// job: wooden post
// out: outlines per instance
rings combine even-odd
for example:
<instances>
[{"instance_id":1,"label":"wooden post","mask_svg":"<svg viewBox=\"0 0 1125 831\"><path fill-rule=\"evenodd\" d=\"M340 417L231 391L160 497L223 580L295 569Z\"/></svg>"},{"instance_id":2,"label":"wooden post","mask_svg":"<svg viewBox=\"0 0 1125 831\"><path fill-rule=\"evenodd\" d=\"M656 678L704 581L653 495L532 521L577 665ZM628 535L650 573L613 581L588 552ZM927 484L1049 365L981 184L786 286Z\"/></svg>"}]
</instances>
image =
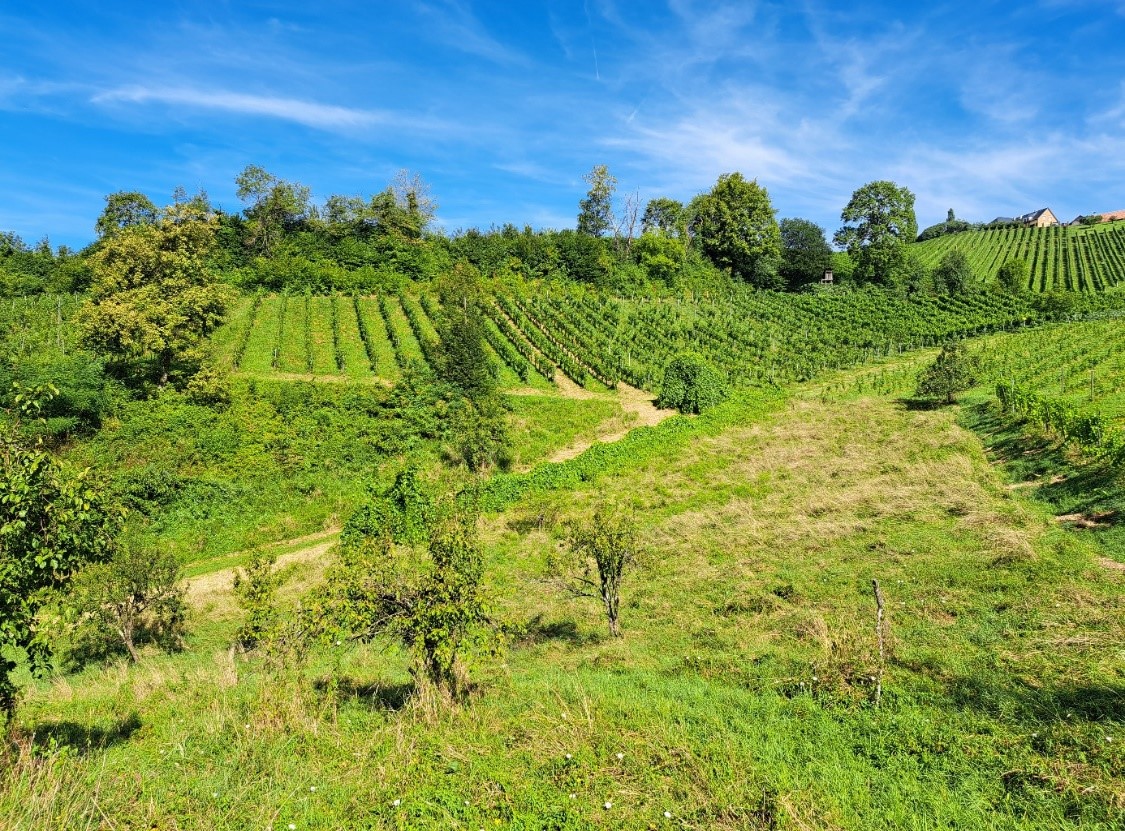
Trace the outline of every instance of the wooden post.
<instances>
[{"instance_id":1,"label":"wooden post","mask_svg":"<svg viewBox=\"0 0 1125 831\"><path fill-rule=\"evenodd\" d=\"M876 707L880 705L884 663L885 648L884 643L884 599L877 579L872 580L874 594L877 606L876 629L879 659L876 685L875 702Z\"/></svg>"}]
</instances>

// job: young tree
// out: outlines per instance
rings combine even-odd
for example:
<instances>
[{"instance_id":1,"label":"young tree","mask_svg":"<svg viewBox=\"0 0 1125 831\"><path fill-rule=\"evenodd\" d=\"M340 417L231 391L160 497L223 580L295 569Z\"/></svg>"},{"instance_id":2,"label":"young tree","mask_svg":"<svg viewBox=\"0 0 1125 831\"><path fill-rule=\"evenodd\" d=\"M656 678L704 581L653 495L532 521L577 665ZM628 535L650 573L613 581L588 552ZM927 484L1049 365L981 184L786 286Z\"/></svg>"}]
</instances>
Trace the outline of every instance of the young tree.
<instances>
[{"instance_id":1,"label":"young tree","mask_svg":"<svg viewBox=\"0 0 1125 831\"><path fill-rule=\"evenodd\" d=\"M617 186L617 179L610 174L606 165L598 165L582 178L590 186L585 198L580 201L580 211L577 221L577 231L588 236L601 237L613 229L614 221L612 198Z\"/></svg>"},{"instance_id":2,"label":"young tree","mask_svg":"<svg viewBox=\"0 0 1125 831\"><path fill-rule=\"evenodd\" d=\"M914 208L915 195L910 191L890 181L882 180L868 183L854 192L841 217L845 224L834 236L835 244L846 248L856 265L855 278L891 286L898 282L905 262L905 244L917 237L917 224Z\"/></svg>"},{"instance_id":3,"label":"young tree","mask_svg":"<svg viewBox=\"0 0 1125 831\"><path fill-rule=\"evenodd\" d=\"M596 509L589 523L571 525L566 546L549 557L548 571L554 581L573 596L596 598L603 604L611 637L621 637L619 619L621 586L625 573L638 565L642 555L635 519L615 507L603 505Z\"/></svg>"},{"instance_id":4,"label":"young tree","mask_svg":"<svg viewBox=\"0 0 1125 831\"><path fill-rule=\"evenodd\" d=\"M701 251L720 268L728 269L733 277L746 281L759 288L776 289L783 285L778 272L781 261L781 240L780 231L767 191L754 180L746 181L741 173L722 174L710 192L693 202L694 235Z\"/></svg>"},{"instance_id":5,"label":"young tree","mask_svg":"<svg viewBox=\"0 0 1125 831\"><path fill-rule=\"evenodd\" d=\"M76 318L85 345L123 365L140 360L152 359L160 385L167 384L174 361L182 358L219 324L232 292L210 269L206 259L214 243L216 218L202 215L192 202L181 205L167 207L156 223L135 225L107 237L91 257L92 278L89 297Z\"/></svg>"},{"instance_id":6,"label":"young tree","mask_svg":"<svg viewBox=\"0 0 1125 831\"><path fill-rule=\"evenodd\" d=\"M398 533L406 525L395 518L401 509L392 498L374 497L374 509L357 513L345 526L338 551L338 562L329 570L317 615L338 629L338 636L363 641L382 635L397 639L412 652L412 670L418 694L427 700L433 692L442 700L457 701L467 693L467 661L473 653L498 649L499 640L493 614L481 588L483 565L476 533L476 514L467 505L447 505L430 513L426 523L427 542L422 546L410 545L411 538Z\"/></svg>"},{"instance_id":7,"label":"young tree","mask_svg":"<svg viewBox=\"0 0 1125 831\"><path fill-rule=\"evenodd\" d=\"M14 410L8 410L0 420L0 710L10 716L16 704L16 688L11 676L17 665L11 649L26 651L34 673L48 670L51 648L36 630L37 613L53 591L64 588L83 565L109 558L120 523L120 514L110 507L88 470L74 471L44 449L41 444L25 438L24 421L37 418L43 403L53 392L47 388L17 391Z\"/></svg>"},{"instance_id":8,"label":"young tree","mask_svg":"<svg viewBox=\"0 0 1125 831\"><path fill-rule=\"evenodd\" d=\"M832 250L825 238L825 230L807 219L782 219L779 225L782 248L782 261L780 272L791 290L807 283L818 282L832 265Z\"/></svg>"},{"instance_id":9,"label":"young tree","mask_svg":"<svg viewBox=\"0 0 1125 831\"><path fill-rule=\"evenodd\" d=\"M80 626L79 640L96 641L106 632L112 633L134 663L139 662L138 644L148 641L157 644L166 650L181 648L187 607L183 599L185 591L180 562L174 552L164 548L150 549L126 543L118 548L109 562L88 565L75 579L70 599L84 624Z\"/></svg>"},{"instance_id":10,"label":"young tree","mask_svg":"<svg viewBox=\"0 0 1125 831\"><path fill-rule=\"evenodd\" d=\"M1001 265L997 272L997 280L1002 289L1011 294L1019 294L1027 290L1030 273L1030 268L1026 259L1016 258L1007 261Z\"/></svg>"},{"instance_id":11,"label":"young tree","mask_svg":"<svg viewBox=\"0 0 1125 831\"><path fill-rule=\"evenodd\" d=\"M976 356L969 354L961 342L951 341L945 345L935 362L920 374L916 394L920 398L941 400L946 404L953 404L957 393L970 389L975 385L979 364Z\"/></svg>"},{"instance_id":12,"label":"young tree","mask_svg":"<svg viewBox=\"0 0 1125 831\"><path fill-rule=\"evenodd\" d=\"M279 614L276 601L277 592L284 580L276 570L277 554L271 551L260 549L251 554L246 567L235 571L232 587L236 599L245 616L236 636L236 646L248 651L267 644L276 637L279 625Z\"/></svg>"},{"instance_id":13,"label":"young tree","mask_svg":"<svg viewBox=\"0 0 1125 831\"><path fill-rule=\"evenodd\" d=\"M977 282L965 253L958 249L952 249L945 254L933 272L933 280L937 290L950 295L962 294L971 288Z\"/></svg>"}]
</instances>

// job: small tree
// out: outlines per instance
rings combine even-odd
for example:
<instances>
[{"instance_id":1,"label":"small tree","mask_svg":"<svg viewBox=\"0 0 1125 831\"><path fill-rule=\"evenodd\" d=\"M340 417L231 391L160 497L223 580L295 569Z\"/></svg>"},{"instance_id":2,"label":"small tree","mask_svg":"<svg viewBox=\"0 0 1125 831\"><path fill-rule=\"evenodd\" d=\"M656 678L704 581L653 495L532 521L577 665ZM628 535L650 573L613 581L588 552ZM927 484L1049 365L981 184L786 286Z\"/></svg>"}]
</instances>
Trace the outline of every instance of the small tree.
<instances>
[{"instance_id":1,"label":"small tree","mask_svg":"<svg viewBox=\"0 0 1125 831\"><path fill-rule=\"evenodd\" d=\"M53 390L40 387L27 391L17 388L14 408L0 417L0 651L0 710L9 716L15 707L16 689L10 674L18 667L10 649L26 651L34 672L46 671L52 651L37 629L36 617L52 592L63 588L84 564L109 558L120 523L120 514L111 509L87 470L73 471L37 443L26 438L23 421L37 418L43 403L53 395Z\"/></svg>"},{"instance_id":2,"label":"small tree","mask_svg":"<svg viewBox=\"0 0 1125 831\"><path fill-rule=\"evenodd\" d=\"M933 281L938 290L950 295L960 294L965 292L974 284L976 279L966 256L962 250L954 249L945 254L933 272Z\"/></svg>"},{"instance_id":3,"label":"small tree","mask_svg":"<svg viewBox=\"0 0 1125 831\"><path fill-rule=\"evenodd\" d=\"M233 582L233 590L236 600L247 616L237 632L237 645L246 650L253 649L269 642L277 635L279 616L276 601L277 591L284 580L275 570L277 554L264 550L257 550L251 554L245 569L236 570Z\"/></svg>"},{"instance_id":4,"label":"small tree","mask_svg":"<svg viewBox=\"0 0 1125 831\"><path fill-rule=\"evenodd\" d=\"M920 374L916 394L919 398L939 399L948 404L954 403L956 394L969 389L975 385L979 362L975 355L970 355L961 342L951 341L945 345L935 362Z\"/></svg>"},{"instance_id":5,"label":"small tree","mask_svg":"<svg viewBox=\"0 0 1125 831\"><path fill-rule=\"evenodd\" d=\"M1025 259L1019 258L1006 261L997 271L997 280L1002 289L1011 294L1019 294L1027 289L1030 273L1029 265Z\"/></svg>"},{"instance_id":6,"label":"small tree","mask_svg":"<svg viewBox=\"0 0 1125 831\"><path fill-rule=\"evenodd\" d=\"M181 578L181 565L173 551L166 549L153 550L127 543L119 547L111 561L88 566L76 577L71 597L80 618L78 640L85 645L95 645L103 633L109 632L121 643L134 663L139 661L138 645L147 641L157 644L166 650L181 648L187 609L183 599L185 591Z\"/></svg>"},{"instance_id":7,"label":"small tree","mask_svg":"<svg viewBox=\"0 0 1125 831\"><path fill-rule=\"evenodd\" d=\"M625 574L639 563L641 552L636 525L633 517L612 506L604 505L596 509L589 523L571 525L565 546L548 559L548 572L552 579L572 596L599 599L603 605L610 633L614 637L621 637L619 619L621 583Z\"/></svg>"},{"instance_id":8,"label":"small tree","mask_svg":"<svg viewBox=\"0 0 1125 831\"><path fill-rule=\"evenodd\" d=\"M658 403L660 407L674 408L683 413L697 414L722 401L726 393L726 385L717 370L702 357L694 353L683 353L673 358L666 367Z\"/></svg>"},{"instance_id":9,"label":"small tree","mask_svg":"<svg viewBox=\"0 0 1125 831\"><path fill-rule=\"evenodd\" d=\"M400 641L412 654L411 670L419 696L428 701L432 693L449 702L462 699L468 690L468 659L475 653L498 650L500 640L492 611L481 590L483 564L476 533L476 513L467 505L430 506L427 541L421 545L410 545L409 524L396 515L403 509L393 498L375 497L373 509L357 512L345 527L338 550L338 562L329 570L316 616L334 626L340 636L364 642L382 634Z\"/></svg>"}]
</instances>

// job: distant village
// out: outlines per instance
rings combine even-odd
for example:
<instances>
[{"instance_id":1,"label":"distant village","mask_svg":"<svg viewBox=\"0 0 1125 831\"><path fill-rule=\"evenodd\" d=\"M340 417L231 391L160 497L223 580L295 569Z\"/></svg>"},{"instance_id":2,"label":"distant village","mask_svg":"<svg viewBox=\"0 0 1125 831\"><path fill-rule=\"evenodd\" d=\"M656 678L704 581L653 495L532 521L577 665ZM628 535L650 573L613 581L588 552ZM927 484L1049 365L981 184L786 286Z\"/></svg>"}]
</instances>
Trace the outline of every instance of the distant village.
<instances>
[{"instance_id":1,"label":"distant village","mask_svg":"<svg viewBox=\"0 0 1125 831\"><path fill-rule=\"evenodd\" d=\"M1119 221L1125 219L1125 210L1114 211L1096 214L1080 215L1068 223L1060 222L1056 215L1048 208L1042 208L1035 211L1016 217L998 217L985 225L985 227L1005 227L1012 226L1035 227L1045 227L1091 225L1114 221Z\"/></svg>"}]
</instances>

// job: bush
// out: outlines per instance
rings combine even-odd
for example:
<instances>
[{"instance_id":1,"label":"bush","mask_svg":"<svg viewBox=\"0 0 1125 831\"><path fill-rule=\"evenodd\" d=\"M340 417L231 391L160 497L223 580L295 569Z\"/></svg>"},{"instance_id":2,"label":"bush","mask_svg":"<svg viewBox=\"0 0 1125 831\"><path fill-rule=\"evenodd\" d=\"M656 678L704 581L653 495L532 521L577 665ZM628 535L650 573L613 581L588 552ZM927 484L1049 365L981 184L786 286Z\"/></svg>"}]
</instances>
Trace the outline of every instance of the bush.
<instances>
[{"instance_id":1,"label":"bush","mask_svg":"<svg viewBox=\"0 0 1125 831\"><path fill-rule=\"evenodd\" d=\"M976 356L970 355L960 342L950 342L945 345L935 362L920 375L916 393L919 398L939 399L948 404L954 403L956 393L964 391L975 385L978 362Z\"/></svg>"},{"instance_id":2,"label":"bush","mask_svg":"<svg viewBox=\"0 0 1125 831\"><path fill-rule=\"evenodd\" d=\"M676 357L666 366L658 404L662 407L669 407L677 409L683 413L697 414L721 402L726 396L726 385L718 371L699 355L692 353L683 353Z\"/></svg>"}]
</instances>

